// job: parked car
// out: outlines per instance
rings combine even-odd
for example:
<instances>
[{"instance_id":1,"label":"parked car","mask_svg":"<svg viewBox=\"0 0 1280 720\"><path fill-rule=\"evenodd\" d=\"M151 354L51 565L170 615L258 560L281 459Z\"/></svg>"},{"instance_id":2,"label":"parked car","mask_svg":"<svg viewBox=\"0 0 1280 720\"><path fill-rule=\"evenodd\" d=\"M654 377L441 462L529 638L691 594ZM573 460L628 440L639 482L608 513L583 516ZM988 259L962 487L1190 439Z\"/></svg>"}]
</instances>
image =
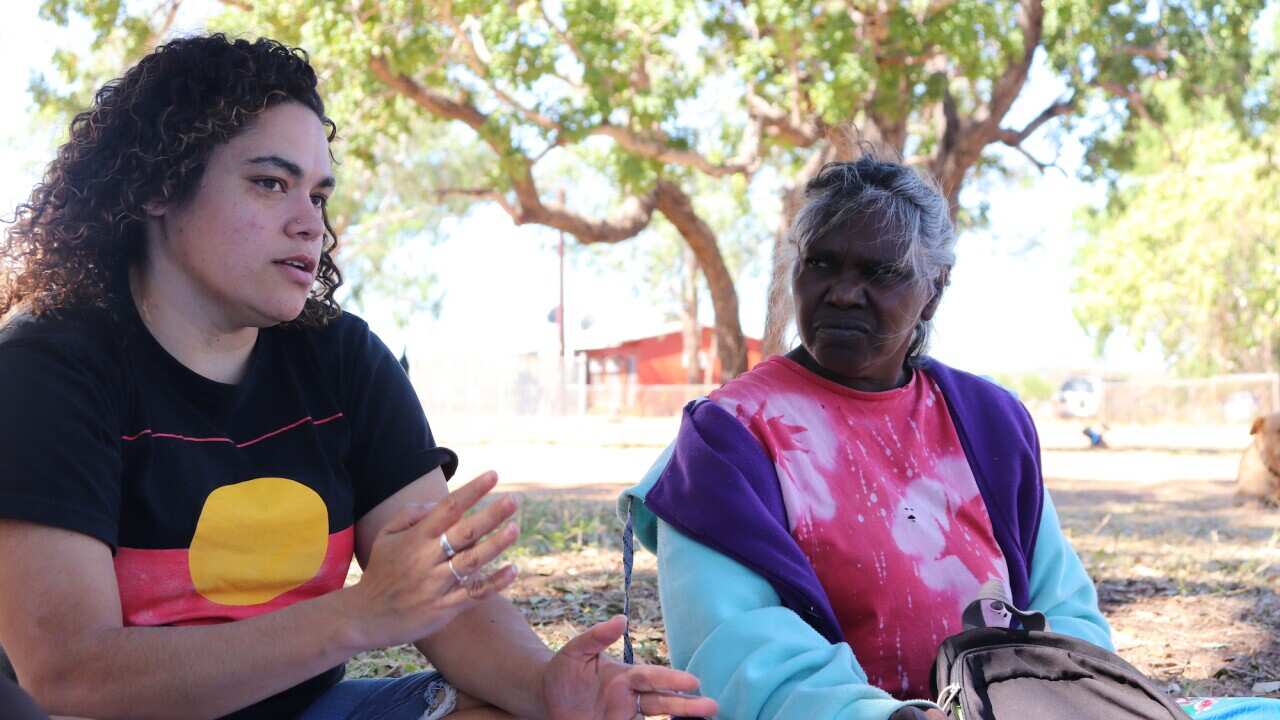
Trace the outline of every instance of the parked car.
<instances>
[{"instance_id":1,"label":"parked car","mask_svg":"<svg viewBox=\"0 0 1280 720\"><path fill-rule=\"evenodd\" d=\"M1253 393L1244 390L1231 393L1223 403L1223 416L1229 423L1247 423L1253 420L1260 412L1260 405Z\"/></svg>"},{"instance_id":2,"label":"parked car","mask_svg":"<svg viewBox=\"0 0 1280 720\"><path fill-rule=\"evenodd\" d=\"M1068 379L1064 382L1055 396L1055 400L1060 417L1085 418L1095 417L1100 410L1102 399L1102 383L1098 379L1076 376Z\"/></svg>"}]
</instances>

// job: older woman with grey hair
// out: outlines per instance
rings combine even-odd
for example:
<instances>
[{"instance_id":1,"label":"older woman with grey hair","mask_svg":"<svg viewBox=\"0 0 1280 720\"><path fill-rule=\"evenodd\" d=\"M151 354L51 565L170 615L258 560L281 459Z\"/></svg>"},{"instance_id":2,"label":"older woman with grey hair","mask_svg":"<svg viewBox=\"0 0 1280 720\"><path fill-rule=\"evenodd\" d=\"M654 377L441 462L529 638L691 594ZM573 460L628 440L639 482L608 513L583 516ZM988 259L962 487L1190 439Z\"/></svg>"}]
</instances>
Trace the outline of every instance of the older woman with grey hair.
<instances>
[{"instance_id":1,"label":"older woman with grey hair","mask_svg":"<svg viewBox=\"0 0 1280 720\"><path fill-rule=\"evenodd\" d=\"M1011 394L986 380L945 366L925 354L930 327L955 261L955 239L946 202L934 183L906 165L868 158L826 166L809 184L791 235L796 249L792 277L800 346L768 360L686 408L678 438L639 485L625 493L641 541L658 555L660 589L672 664L700 677L703 692L719 702L721 717L887 720L944 717L927 696L932 665L940 642L963 628L962 613L984 586L1004 588L1013 605L1046 613L1056 631L1110 647L1109 630L1098 609L1095 588L1067 542L1041 479L1039 443L1029 414Z\"/></svg>"}]
</instances>

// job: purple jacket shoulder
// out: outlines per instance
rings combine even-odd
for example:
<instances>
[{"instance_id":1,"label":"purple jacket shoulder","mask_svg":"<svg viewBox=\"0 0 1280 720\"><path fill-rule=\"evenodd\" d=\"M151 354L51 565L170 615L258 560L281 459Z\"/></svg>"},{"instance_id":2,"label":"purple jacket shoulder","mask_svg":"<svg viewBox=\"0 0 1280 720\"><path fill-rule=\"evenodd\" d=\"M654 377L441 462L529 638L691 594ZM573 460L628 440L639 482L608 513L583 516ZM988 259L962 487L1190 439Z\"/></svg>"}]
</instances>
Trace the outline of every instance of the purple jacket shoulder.
<instances>
[{"instance_id":1,"label":"purple jacket shoulder","mask_svg":"<svg viewBox=\"0 0 1280 720\"><path fill-rule=\"evenodd\" d=\"M784 605L798 614L834 644L844 639L832 607L808 560L791 536L775 467L758 442L738 420L714 403L701 400L687 404L671 460L643 501L649 510L685 535L737 561L764 577L777 591ZM1018 607L1028 606L1030 570L1043 499L1039 441L1030 415L1011 393L988 381L928 359L921 368L935 381L946 400L956 430L991 519L995 537L1009 565L1011 598Z\"/></svg>"}]
</instances>

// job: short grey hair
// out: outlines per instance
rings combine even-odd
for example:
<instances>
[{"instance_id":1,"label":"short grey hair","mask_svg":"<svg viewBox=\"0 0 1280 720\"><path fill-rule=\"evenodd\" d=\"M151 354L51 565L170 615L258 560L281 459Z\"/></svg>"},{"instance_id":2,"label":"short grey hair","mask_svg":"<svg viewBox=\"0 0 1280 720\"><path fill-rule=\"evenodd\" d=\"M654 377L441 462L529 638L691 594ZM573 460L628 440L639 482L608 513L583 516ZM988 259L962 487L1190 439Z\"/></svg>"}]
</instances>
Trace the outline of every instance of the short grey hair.
<instances>
[{"instance_id":1,"label":"short grey hair","mask_svg":"<svg viewBox=\"0 0 1280 720\"><path fill-rule=\"evenodd\" d=\"M814 240L845 228L858 218L874 215L880 217L882 232L895 234L904 250L900 267L914 282L933 287L954 264L956 239L948 203L936 181L930 176L904 164L885 161L868 154L855 161L827 163L806 186L804 193L805 203L798 212L789 233L795 254L793 261L793 279L806 249ZM907 357L913 363L923 356L928 345L932 323L922 321L917 325Z\"/></svg>"}]
</instances>

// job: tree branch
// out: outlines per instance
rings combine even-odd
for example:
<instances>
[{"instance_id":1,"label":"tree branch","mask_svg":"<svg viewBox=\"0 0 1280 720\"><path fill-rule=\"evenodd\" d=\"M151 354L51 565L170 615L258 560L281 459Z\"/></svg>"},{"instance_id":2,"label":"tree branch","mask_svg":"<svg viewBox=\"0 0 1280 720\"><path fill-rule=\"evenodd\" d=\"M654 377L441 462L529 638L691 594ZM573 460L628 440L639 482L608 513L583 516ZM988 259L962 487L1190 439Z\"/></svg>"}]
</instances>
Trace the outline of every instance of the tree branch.
<instances>
[{"instance_id":1,"label":"tree branch","mask_svg":"<svg viewBox=\"0 0 1280 720\"><path fill-rule=\"evenodd\" d=\"M156 46L159 42L171 28L175 20L177 14L182 4L182 0L169 0L156 8L153 14L158 14L165 9L167 4L167 11L159 26L153 29L149 34L147 42L147 49Z\"/></svg>"},{"instance_id":2,"label":"tree branch","mask_svg":"<svg viewBox=\"0 0 1280 720\"><path fill-rule=\"evenodd\" d=\"M570 51L579 64L585 67L589 67L589 63L586 62L583 54L580 49L570 36L566 30L562 29L554 23L548 14L542 0L539 0L538 5L539 11L542 17L548 26L557 37ZM561 78L575 87L582 89L581 84L570 81L566 78Z\"/></svg>"},{"instance_id":3,"label":"tree branch","mask_svg":"<svg viewBox=\"0 0 1280 720\"><path fill-rule=\"evenodd\" d=\"M986 115L980 122L988 132L993 133L1023 89L1031 67L1035 52L1042 40L1043 34L1044 10L1042 0L1020 0L1019 24L1022 30L1023 51L1022 56L1013 61L994 85Z\"/></svg>"},{"instance_id":4,"label":"tree branch","mask_svg":"<svg viewBox=\"0 0 1280 720\"><path fill-rule=\"evenodd\" d=\"M462 60L486 85L499 100L514 110L528 121L533 123L546 130L560 130L558 123L549 117L520 103L512 96L499 87L489 72L488 64L480 55L469 33L470 29L456 22L446 11L441 20L452 29L463 47Z\"/></svg>"},{"instance_id":5,"label":"tree branch","mask_svg":"<svg viewBox=\"0 0 1280 720\"><path fill-rule=\"evenodd\" d=\"M670 147L669 138L659 131L646 136L624 127L605 124L587 131L587 135L599 135L611 138L627 151L661 162L694 168L712 177L720 177L736 174L753 175L761 163L759 151L759 134L747 131L737 157L726 163L714 163L699 153ZM565 130L556 120L521 103L497 85L470 35L470 29L459 23L450 15L447 6L441 20L452 29L463 45L462 61L494 94L503 103L528 121L546 130L562 134ZM544 10L544 20L551 23ZM567 36L562 36L562 41L568 43Z\"/></svg>"},{"instance_id":6,"label":"tree branch","mask_svg":"<svg viewBox=\"0 0 1280 720\"><path fill-rule=\"evenodd\" d=\"M930 0L921 15L917 19L922 23L926 22L954 4L955 0Z\"/></svg>"},{"instance_id":7,"label":"tree branch","mask_svg":"<svg viewBox=\"0 0 1280 720\"><path fill-rule=\"evenodd\" d=\"M748 147L743 149L750 152L751 156L744 158L737 158L727 163L714 163L699 153L689 150L676 149L667 145L665 134L654 132L655 136L645 137L629 129L619 126L606 124L587 131L586 135L598 135L611 138L627 151L661 162L693 168L712 177L722 177L734 174L752 175L758 168L761 160L758 151L758 142L754 148Z\"/></svg>"},{"instance_id":8,"label":"tree branch","mask_svg":"<svg viewBox=\"0 0 1280 720\"><path fill-rule=\"evenodd\" d=\"M1167 61L1172 57L1172 53L1162 40L1154 46L1121 45L1116 47L1115 52L1132 57L1143 57L1155 61Z\"/></svg>"},{"instance_id":9,"label":"tree branch","mask_svg":"<svg viewBox=\"0 0 1280 720\"><path fill-rule=\"evenodd\" d=\"M1036 167L1039 172L1043 174L1050 168L1056 168L1060 169L1055 162L1048 163L1041 161L1031 154L1026 148L1019 144L1012 146Z\"/></svg>"},{"instance_id":10,"label":"tree branch","mask_svg":"<svg viewBox=\"0 0 1280 720\"><path fill-rule=\"evenodd\" d=\"M1047 122L1057 117L1069 114L1075 109L1076 101L1074 96L1067 99L1054 102L1043 110L1040 114L1020 130L1014 130L1007 128L999 128L997 139L1007 145L1017 147L1031 135Z\"/></svg>"},{"instance_id":11,"label":"tree branch","mask_svg":"<svg viewBox=\"0 0 1280 720\"><path fill-rule=\"evenodd\" d=\"M1098 85L1105 91L1125 100L1147 121L1155 125L1153 118L1148 109L1138 89L1131 86L1127 86L1116 82L1103 82Z\"/></svg>"},{"instance_id":12,"label":"tree branch","mask_svg":"<svg viewBox=\"0 0 1280 720\"><path fill-rule=\"evenodd\" d=\"M790 235L792 225L804 202L804 188L811 179L816 176L827 162L843 158L835 142L829 143L810 154L799 174L790 178L782 193L782 211L779 224L774 238L763 343L763 353L768 356L786 352L784 333L794 314L794 300L791 293L790 277L797 249Z\"/></svg>"},{"instance_id":13,"label":"tree branch","mask_svg":"<svg viewBox=\"0 0 1280 720\"><path fill-rule=\"evenodd\" d=\"M1064 100L1057 101L1048 106L1030 122L1020 130L1015 130L1008 128L1000 128L995 139L1015 149L1033 164L1042 174L1049 168L1061 169L1056 162L1044 162L1035 157L1023 146L1023 142L1047 122L1057 117L1068 114L1074 110L1076 102L1074 96Z\"/></svg>"},{"instance_id":14,"label":"tree branch","mask_svg":"<svg viewBox=\"0 0 1280 720\"><path fill-rule=\"evenodd\" d=\"M508 200L504 194L495 188L440 188L431 193L440 201L451 197L467 197L479 200L487 200L496 203L510 216L514 218L518 211Z\"/></svg>"},{"instance_id":15,"label":"tree branch","mask_svg":"<svg viewBox=\"0 0 1280 720\"><path fill-rule=\"evenodd\" d=\"M1123 99L1138 113L1141 118L1157 130L1163 139L1172 159L1176 160L1180 157L1172 140L1163 125L1155 120L1140 92L1136 87L1128 86L1113 82L1103 82L1098 85L1106 91Z\"/></svg>"},{"instance_id":16,"label":"tree branch","mask_svg":"<svg viewBox=\"0 0 1280 720\"><path fill-rule=\"evenodd\" d=\"M870 5L870 13L852 3L847 11L849 17L858 29L862 41L868 44L872 57L879 57L880 49L889 38L890 31L888 15L889 3L875 3Z\"/></svg>"},{"instance_id":17,"label":"tree branch","mask_svg":"<svg viewBox=\"0 0 1280 720\"><path fill-rule=\"evenodd\" d=\"M954 96L951 92L949 87L944 87L943 93L942 110L943 129L941 134L938 150L938 155L949 155L959 143L959 138L965 128L965 123L959 114L959 110Z\"/></svg>"},{"instance_id":18,"label":"tree branch","mask_svg":"<svg viewBox=\"0 0 1280 720\"><path fill-rule=\"evenodd\" d=\"M958 206L959 191L967 172L979 159L984 148L992 142L1003 139L1005 132L999 125L1025 85L1036 50L1043 38L1044 11L1042 0L1019 0L1019 22L1022 32L1023 50L1020 57L1013 59L993 85L990 100L982 113L970 118L961 117L954 98L948 90L943 96L944 129L941 140L930 162L931 170L938 179L952 207L953 218ZM1050 117L1038 117L1032 124L1028 134Z\"/></svg>"},{"instance_id":19,"label":"tree branch","mask_svg":"<svg viewBox=\"0 0 1280 720\"><path fill-rule=\"evenodd\" d=\"M935 43L928 43L918 52L914 52L908 55L888 55L876 58L876 63L879 67L902 66L923 66L928 64L936 58L941 56Z\"/></svg>"},{"instance_id":20,"label":"tree branch","mask_svg":"<svg viewBox=\"0 0 1280 720\"><path fill-rule=\"evenodd\" d=\"M168 12L157 34L158 36L163 37L170 29L182 4L182 0L170 0Z\"/></svg>"},{"instance_id":21,"label":"tree branch","mask_svg":"<svg viewBox=\"0 0 1280 720\"><path fill-rule=\"evenodd\" d=\"M370 61L370 69L377 78L393 90L415 102L436 116L448 119L461 121L478 132L484 127L487 117L461 99L450 98L442 93L424 87L405 74L393 72L384 57L372 57ZM503 149L495 146L485 137L487 143L496 151L502 153Z\"/></svg>"},{"instance_id":22,"label":"tree branch","mask_svg":"<svg viewBox=\"0 0 1280 720\"><path fill-rule=\"evenodd\" d=\"M652 191L644 196L633 196L624 200L615 212L603 220L594 220L568 210L565 206L555 202L527 204L522 200L518 207L505 208L517 225L534 223L562 230L573 235L583 244L604 243L617 243L634 237L649 225L655 206L655 192Z\"/></svg>"},{"instance_id":23,"label":"tree branch","mask_svg":"<svg viewBox=\"0 0 1280 720\"><path fill-rule=\"evenodd\" d=\"M749 90L746 96L748 114L759 121L764 130L796 147L810 147L823 137L823 129L820 119L812 118L804 125L793 124L791 117L784 111L771 104L754 92Z\"/></svg>"},{"instance_id":24,"label":"tree branch","mask_svg":"<svg viewBox=\"0 0 1280 720\"><path fill-rule=\"evenodd\" d=\"M488 125L488 117L463 99L451 98L437 91L425 87L406 75L393 72L383 57L370 58L370 67L375 77L428 112L442 119L461 121L477 133L499 158L499 166L511 183L517 201L513 203L504 197L500 203L516 224L535 223L562 230L571 234L584 244L601 242L614 243L634 237L649 224L655 206L655 193L625 199L616 212L604 220L595 220L572 212L559 203L545 203L541 200L532 171L532 162L516 148L509 137L501 135L499 130Z\"/></svg>"}]
</instances>

